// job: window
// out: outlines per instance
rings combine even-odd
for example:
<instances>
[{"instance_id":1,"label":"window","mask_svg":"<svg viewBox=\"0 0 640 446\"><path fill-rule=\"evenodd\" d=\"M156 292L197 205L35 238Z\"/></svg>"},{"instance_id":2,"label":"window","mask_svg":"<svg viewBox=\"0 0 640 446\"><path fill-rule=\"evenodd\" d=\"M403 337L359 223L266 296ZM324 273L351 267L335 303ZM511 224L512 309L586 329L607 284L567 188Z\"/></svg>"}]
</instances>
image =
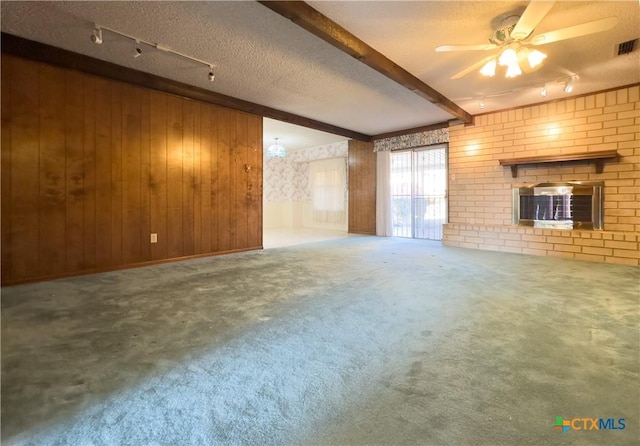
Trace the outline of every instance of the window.
<instances>
[{"instance_id":1,"label":"window","mask_svg":"<svg viewBox=\"0 0 640 446\"><path fill-rule=\"evenodd\" d=\"M346 160L342 158L331 159L315 161L310 163L310 171L312 195L312 199L313 221L317 223L340 224L346 222Z\"/></svg>"}]
</instances>

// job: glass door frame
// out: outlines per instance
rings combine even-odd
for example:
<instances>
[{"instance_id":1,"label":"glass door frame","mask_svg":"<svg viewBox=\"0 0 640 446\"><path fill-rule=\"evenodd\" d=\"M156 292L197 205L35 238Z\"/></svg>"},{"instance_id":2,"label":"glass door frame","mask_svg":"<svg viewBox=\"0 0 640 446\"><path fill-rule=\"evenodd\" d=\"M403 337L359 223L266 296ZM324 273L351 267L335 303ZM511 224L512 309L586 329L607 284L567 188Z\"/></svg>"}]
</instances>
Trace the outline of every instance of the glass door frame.
<instances>
[{"instance_id":1,"label":"glass door frame","mask_svg":"<svg viewBox=\"0 0 640 446\"><path fill-rule=\"evenodd\" d=\"M448 196L449 169L448 162L448 150L449 148L446 142L437 144L412 148L392 151L391 155L403 153L411 153L409 160L411 176L410 183L410 214L409 218L410 224L410 237L415 239L417 234L416 221L416 200L418 189L417 181L418 173L418 168L416 160L418 153L427 151L440 149L444 150L444 168L445 172L442 196L420 195L425 198L439 198L443 200L444 210L444 218L442 224L447 224L449 215ZM439 231L439 238L430 238L420 237L420 239L437 240L442 240L442 227ZM405 237L409 237L409 235L397 235L395 223L393 228L394 236ZM394 194L392 186L391 198L399 195ZM393 177L393 170L392 172L390 182ZM394 207L392 203L392 213Z\"/></svg>"}]
</instances>

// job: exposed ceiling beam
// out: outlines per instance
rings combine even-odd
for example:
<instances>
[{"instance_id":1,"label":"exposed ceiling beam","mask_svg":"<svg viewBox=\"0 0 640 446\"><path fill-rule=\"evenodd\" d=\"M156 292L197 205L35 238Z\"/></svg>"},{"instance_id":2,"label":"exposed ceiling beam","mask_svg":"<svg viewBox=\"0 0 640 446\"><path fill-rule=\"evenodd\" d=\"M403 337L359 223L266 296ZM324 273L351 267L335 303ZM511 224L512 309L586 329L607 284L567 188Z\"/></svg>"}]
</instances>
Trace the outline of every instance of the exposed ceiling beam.
<instances>
[{"instance_id":1,"label":"exposed ceiling beam","mask_svg":"<svg viewBox=\"0 0 640 446\"><path fill-rule=\"evenodd\" d=\"M211 91L129 68L124 67L108 62L9 34L1 33L2 52L21 57L75 70L172 94L269 118L366 142L371 141L371 136L312 119Z\"/></svg>"},{"instance_id":2,"label":"exposed ceiling beam","mask_svg":"<svg viewBox=\"0 0 640 446\"><path fill-rule=\"evenodd\" d=\"M303 1L258 1L264 6L290 20L299 26L370 67L441 108L466 123L472 123L474 119L471 115L449 99L407 71L330 19Z\"/></svg>"}]
</instances>

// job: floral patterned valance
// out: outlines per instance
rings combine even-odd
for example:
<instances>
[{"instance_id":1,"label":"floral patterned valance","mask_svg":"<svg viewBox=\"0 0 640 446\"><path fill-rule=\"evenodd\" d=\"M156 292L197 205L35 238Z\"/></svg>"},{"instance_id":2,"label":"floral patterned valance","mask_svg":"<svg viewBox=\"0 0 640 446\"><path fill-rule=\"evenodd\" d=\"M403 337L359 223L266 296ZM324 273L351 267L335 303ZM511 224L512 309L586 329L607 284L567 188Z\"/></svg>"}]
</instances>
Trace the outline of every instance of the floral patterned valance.
<instances>
[{"instance_id":1,"label":"floral patterned valance","mask_svg":"<svg viewBox=\"0 0 640 446\"><path fill-rule=\"evenodd\" d=\"M430 145L449 142L449 128L443 128L439 129L392 137L374 141L374 152L397 150L406 149Z\"/></svg>"}]
</instances>

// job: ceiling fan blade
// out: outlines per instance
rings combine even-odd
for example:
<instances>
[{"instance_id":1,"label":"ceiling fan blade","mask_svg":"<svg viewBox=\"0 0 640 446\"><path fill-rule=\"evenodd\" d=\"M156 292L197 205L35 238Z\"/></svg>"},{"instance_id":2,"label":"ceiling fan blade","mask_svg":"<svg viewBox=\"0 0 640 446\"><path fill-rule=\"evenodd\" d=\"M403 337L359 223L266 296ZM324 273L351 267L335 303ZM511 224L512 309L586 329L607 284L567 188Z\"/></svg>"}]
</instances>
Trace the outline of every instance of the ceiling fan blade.
<instances>
[{"instance_id":1,"label":"ceiling fan blade","mask_svg":"<svg viewBox=\"0 0 640 446\"><path fill-rule=\"evenodd\" d=\"M455 80L453 79L458 79L470 73L471 72L480 68L485 64L495 57L495 55L491 55L491 56L486 57L476 63L475 63L462 71L453 75L450 79Z\"/></svg>"},{"instance_id":2,"label":"ceiling fan blade","mask_svg":"<svg viewBox=\"0 0 640 446\"><path fill-rule=\"evenodd\" d=\"M510 34L511 37L516 40L522 40L528 37L532 33L535 28L554 5L555 1L536 0L532 0L525 10Z\"/></svg>"},{"instance_id":3,"label":"ceiling fan blade","mask_svg":"<svg viewBox=\"0 0 640 446\"><path fill-rule=\"evenodd\" d=\"M610 29L617 25L618 21L618 17L609 17L607 18L585 23L540 34L533 37L531 44L536 45L542 45L568 39L605 31Z\"/></svg>"},{"instance_id":4,"label":"ceiling fan blade","mask_svg":"<svg viewBox=\"0 0 640 446\"><path fill-rule=\"evenodd\" d=\"M496 45L492 44L480 44L476 45L443 45L439 46L434 50L437 52L445 52L466 51L485 51L493 49L497 47Z\"/></svg>"}]
</instances>

